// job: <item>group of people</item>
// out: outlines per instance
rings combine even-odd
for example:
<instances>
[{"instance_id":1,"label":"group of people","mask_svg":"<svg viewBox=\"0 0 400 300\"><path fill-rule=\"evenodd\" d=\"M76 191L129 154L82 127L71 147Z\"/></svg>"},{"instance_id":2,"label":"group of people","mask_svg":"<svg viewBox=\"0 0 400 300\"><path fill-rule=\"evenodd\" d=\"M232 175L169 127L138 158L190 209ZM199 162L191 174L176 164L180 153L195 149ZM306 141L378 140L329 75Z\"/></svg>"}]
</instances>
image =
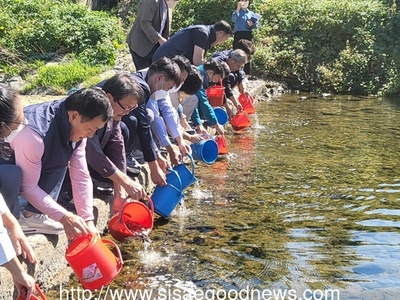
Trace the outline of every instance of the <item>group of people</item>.
<instances>
[{"instance_id":1,"label":"group of people","mask_svg":"<svg viewBox=\"0 0 400 300\"><path fill-rule=\"evenodd\" d=\"M238 6L231 16L235 25L234 34L235 40L233 49L214 53L208 61L205 57L210 48L227 40L232 34L232 27L225 21L219 21L212 25L195 25L182 29L170 37L170 13L178 0L142 1L135 23L128 36L127 41L136 69L134 73L119 73L91 88L83 88L60 100L24 106L18 93L9 87L0 85L0 247L0 264L10 270L19 294L26 293L28 298L34 290L34 280L23 269L16 256L21 254L31 262L35 262L35 256L24 234L31 233L58 234L65 232L68 239L72 240L88 233L98 234L94 223L93 206L93 189L107 187L113 191L112 214L117 213L127 199L143 199L147 195L144 187L132 178L140 173L142 163L148 163L152 182L161 186L166 186L166 175L170 167L181 163L184 155L191 152L190 143L199 143L212 127L217 134L224 135L224 127L219 124L213 109L207 99L206 90L210 85L221 84L225 87L225 106L230 117L243 109L231 90L237 86L240 93L245 93L246 74L242 69L249 61L255 50L250 31L257 27L248 9L249 1L238 1ZM19 198L25 199L27 204L21 208Z\"/></svg>"}]
</instances>

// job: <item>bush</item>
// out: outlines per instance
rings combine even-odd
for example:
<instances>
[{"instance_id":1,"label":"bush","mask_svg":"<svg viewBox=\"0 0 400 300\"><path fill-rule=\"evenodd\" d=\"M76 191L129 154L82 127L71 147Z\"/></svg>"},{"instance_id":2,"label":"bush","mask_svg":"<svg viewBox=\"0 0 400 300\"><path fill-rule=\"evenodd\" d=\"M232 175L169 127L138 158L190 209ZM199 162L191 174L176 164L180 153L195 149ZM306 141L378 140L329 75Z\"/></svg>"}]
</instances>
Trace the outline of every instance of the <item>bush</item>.
<instances>
[{"instance_id":1,"label":"bush","mask_svg":"<svg viewBox=\"0 0 400 300\"><path fill-rule=\"evenodd\" d=\"M91 66L77 59L73 58L70 61L62 64L57 64L47 65L39 68L38 73L34 78L31 84L26 87L25 92L29 92L35 90L47 89L54 90L62 94L65 94L67 90L71 89L87 79L88 77L97 75L103 69L99 66Z\"/></svg>"},{"instance_id":2,"label":"bush","mask_svg":"<svg viewBox=\"0 0 400 300\"><path fill-rule=\"evenodd\" d=\"M57 53L75 53L89 64L113 65L115 63L116 51L124 41L124 35L119 20L106 12L91 11L84 5L68 3L67 1L9 0L0 0L0 23L4 29L0 31L0 46L7 47L9 51L18 53L27 59L46 59ZM0 57L0 64L7 64Z\"/></svg>"},{"instance_id":3,"label":"bush","mask_svg":"<svg viewBox=\"0 0 400 300\"><path fill-rule=\"evenodd\" d=\"M276 79L287 79L296 80L303 89L325 91L338 93L375 94L397 94L400 90L400 81L398 73L400 69L400 41L397 36L400 29L400 1L382 0L259 0L252 3L251 9L263 15L260 26L254 33L257 50L253 58L253 68L255 75L272 77ZM76 58L88 65L114 65L117 49L126 46L124 41L126 34L122 32L121 22L127 31L131 29L140 2L135 0L121 0L114 11L123 21L104 12L90 11L84 6L61 0L0 0L0 47L8 50L0 52L0 69L17 72L21 62L40 60L45 60L59 53L76 53ZM181 0L173 12L172 33L194 24L212 24L221 19L231 22L231 15L236 6L237 0ZM229 39L225 44L209 50L207 56L218 50L230 48L233 40Z\"/></svg>"}]
</instances>

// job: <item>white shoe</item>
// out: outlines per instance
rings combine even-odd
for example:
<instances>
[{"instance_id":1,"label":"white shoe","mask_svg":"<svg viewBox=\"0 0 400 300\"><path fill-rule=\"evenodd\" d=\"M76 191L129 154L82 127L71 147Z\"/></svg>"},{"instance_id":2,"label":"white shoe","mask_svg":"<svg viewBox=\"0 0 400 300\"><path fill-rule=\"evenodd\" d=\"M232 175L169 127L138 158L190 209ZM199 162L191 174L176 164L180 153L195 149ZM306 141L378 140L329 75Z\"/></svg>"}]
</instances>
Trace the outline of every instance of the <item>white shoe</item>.
<instances>
[{"instance_id":1,"label":"white shoe","mask_svg":"<svg viewBox=\"0 0 400 300\"><path fill-rule=\"evenodd\" d=\"M64 229L62 224L50 218L44 214L35 213L30 217L25 217L22 212L20 214L19 223L22 229L25 234L32 234L37 233L57 235L64 232Z\"/></svg>"}]
</instances>

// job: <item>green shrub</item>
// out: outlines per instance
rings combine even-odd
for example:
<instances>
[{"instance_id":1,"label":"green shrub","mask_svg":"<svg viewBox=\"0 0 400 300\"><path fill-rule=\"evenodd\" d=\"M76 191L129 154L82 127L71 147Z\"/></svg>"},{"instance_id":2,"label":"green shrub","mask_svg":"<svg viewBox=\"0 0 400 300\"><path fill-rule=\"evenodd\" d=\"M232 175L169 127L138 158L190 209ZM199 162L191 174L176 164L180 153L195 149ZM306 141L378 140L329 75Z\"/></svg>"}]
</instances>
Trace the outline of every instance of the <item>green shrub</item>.
<instances>
[{"instance_id":1,"label":"green shrub","mask_svg":"<svg viewBox=\"0 0 400 300\"><path fill-rule=\"evenodd\" d=\"M91 66L77 59L72 59L71 61L63 64L58 64L46 65L38 69L38 73L33 79L31 84L26 88L25 92L29 92L33 90L48 89L54 89L60 92L65 94L66 91L76 86L87 78L95 75L101 72L103 69L99 66Z\"/></svg>"},{"instance_id":2,"label":"green shrub","mask_svg":"<svg viewBox=\"0 0 400 300\"><path fill-rule=\"evenodd\" d=\"M397 36L400 29L400 0L260 0L252 2L251 9L263 15L258 29L253 32L257 50L252 60L254 75L285 79L296 80L304 89L326 91L338 93L373 94L398 94L400 90L400 41ZM61 0L0 0L0 49L7 49L6 53L0 50L0 68L9 72L17 72L24 69L21 62L31 60L35 61L49 59L57 53L74 53L76 58L90 65L114 65L117 50L126 46L124 41L127 31L131 28L139 6L140 1L132 0L121 0L113 12L122 18L122 22L108 13L89 10L84 6ZM221 19L231 22L231 15L236 6L237 0L181 0L173 11L172 33L194 24L212 24ZM214 51L231 48L232 39L222 45L211 49L206 56L210 56ZM121 22L126 30L123 34Z\"/></svg>"},{"instance_id":3,"label":"green shrub","mask_svg":"<svg viewBox=\"0 0 400 300\"><path fill-rule=\"evenodd\" d=\"M58 1L18 0L0 0L0 22L2 30L0 30L0 46L5 46L11 51L17 52L28 59L37 58L39 53L43 59L51 57L55 52L66 53L75 53L90 64L98 64L111 65L115 64L116 50L120 48L124 40L124 36L121 25L118 19L105 12L91 11L84 5Z\"/></svg>"}]
</instances>

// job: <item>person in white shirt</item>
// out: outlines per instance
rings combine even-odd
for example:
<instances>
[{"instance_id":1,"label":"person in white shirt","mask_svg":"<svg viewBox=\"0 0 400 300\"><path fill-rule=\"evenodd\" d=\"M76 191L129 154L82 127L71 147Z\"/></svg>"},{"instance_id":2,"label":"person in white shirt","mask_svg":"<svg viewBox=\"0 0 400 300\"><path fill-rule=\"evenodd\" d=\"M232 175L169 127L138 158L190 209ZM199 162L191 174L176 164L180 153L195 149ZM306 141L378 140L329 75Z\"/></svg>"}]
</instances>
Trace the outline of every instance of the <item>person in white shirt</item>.
<instances>
[{"instance_id":1,"label":"person in white shirt","mask_svg":"<svg viewBox=\"0 0 400 300\"><path fill-rule=\"evenodd\" d=\"M26 273L16 255L21 255L31 263L35 263L36 259L32 249L18 222L10 212L1 194L0 195L0 216L1 214L0 223L0 265L6 268L11 274L18 293L18 297L26 294L26 299L30 299L31 294L35 291L35 281L31 276Z\"/></svg>"}]
</instances>

